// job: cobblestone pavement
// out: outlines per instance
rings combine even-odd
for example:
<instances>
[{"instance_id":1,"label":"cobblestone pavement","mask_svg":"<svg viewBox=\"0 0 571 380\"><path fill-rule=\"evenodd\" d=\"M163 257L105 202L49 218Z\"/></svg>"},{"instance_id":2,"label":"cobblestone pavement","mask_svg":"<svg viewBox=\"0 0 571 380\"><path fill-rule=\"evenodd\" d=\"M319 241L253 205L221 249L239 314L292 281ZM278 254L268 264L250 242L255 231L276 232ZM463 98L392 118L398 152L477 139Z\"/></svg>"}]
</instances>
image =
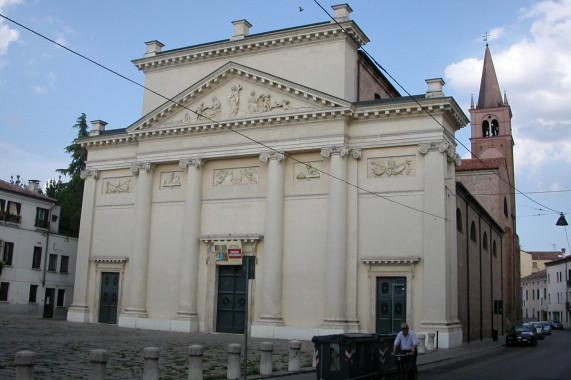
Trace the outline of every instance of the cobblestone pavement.
<instances>
[{"instance_id":1,"label":"cobblestone pavement","mask_svg":"<svg viewBox=\"0 0 571 380\"><path fill-rule=\"evenodd\" d=\"M0 316L0 379L15 379L15 368L14 357L17 352L24 350L34 351L36 355L35 376L36 380L49 379L87 379L90 370L89 354L92 349L106 349L109 353L109 360L107 364L107 379L141 379L143 370L143 349L147 347L156 347L160 349L159 372L161 379L186 379L188 375L188 345L198 344L204 346L203 366L205 379L226 379L226 365L227 361L226 346L231 343L237 343L244 347L244 336L231 334L182 333L123 328L111 325L80 323L29 317ZM254 374L259 372L259 346L261 342L268 341L274 344L273 362L275 372L286 371L289 353L287 340L277 340L257 338L249 338L248 343L248 372ZM313 343L302 340L301 357L302 368L312 367Z\"/></svg>"}]
</instances>

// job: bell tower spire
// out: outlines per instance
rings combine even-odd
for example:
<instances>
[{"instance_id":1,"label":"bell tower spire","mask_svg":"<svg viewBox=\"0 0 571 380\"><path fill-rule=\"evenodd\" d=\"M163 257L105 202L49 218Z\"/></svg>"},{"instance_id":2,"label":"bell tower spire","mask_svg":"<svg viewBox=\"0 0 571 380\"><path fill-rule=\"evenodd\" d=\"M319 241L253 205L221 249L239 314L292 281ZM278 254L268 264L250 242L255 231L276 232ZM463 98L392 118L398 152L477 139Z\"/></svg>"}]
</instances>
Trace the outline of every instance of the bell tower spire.
<instances>
[{"instance_id":1,"label":"bell tower spire","mask_svg":"<svg viewBox=\"0 0 571 380\"><path fill-rule=\"evenodd\" d=\"M506 161L510 183L513 183L514 168L513 159L513 140L511 126L511 122L512 116L511 109L507 101L507 95L502 96L488 43L486 43L483 68L478 99L475 107L471 106L470 110L471 126L471 144L472 158L486 159L487 158L504 158Z\"/></svg>"}]
</instances>

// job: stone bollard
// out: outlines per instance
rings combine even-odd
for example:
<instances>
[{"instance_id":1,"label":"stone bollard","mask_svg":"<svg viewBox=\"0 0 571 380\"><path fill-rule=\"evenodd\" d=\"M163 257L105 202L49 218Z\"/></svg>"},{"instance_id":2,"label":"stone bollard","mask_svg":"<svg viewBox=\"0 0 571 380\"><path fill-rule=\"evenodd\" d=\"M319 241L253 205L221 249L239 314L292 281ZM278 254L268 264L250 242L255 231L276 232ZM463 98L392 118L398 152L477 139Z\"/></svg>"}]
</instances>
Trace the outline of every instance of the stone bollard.
<instances>
[{"instance_id":1,"label":"stone bollard","mask_svg":"<svg viewBox=\"0 0 571 380\"><path fill-rule=\"evenodd\" d=\"M102 349L95 349L91 350L89 358L90 358L91 368L89 376L89 380L105 380L106 376L106 365L108 361L109 356L107 351Z\"/></svg>"},{"instance_id":2,"label":"stone bollard","mask_svg":"<svg viewBox=\"0 0 571 380\"><path fill-rule=\"evenodd\" d=\"M296 371L300 370L301 366L301 358L300 356L301 342L297 340L291 340L288 344L289 350L288 371Z\"/></svg>"},{"instance_id":3,"label":"stone bollard","mask_svg":"<svg viewBox=\"0 0 571 380\"><path fill-rule=\"evenodd\" d=\"M426 349L425 342L426 335L422 333L420 333L419 332L418 337L419 344L417 348L418 354L422 354L426 353Z\"/></svg>"},{"instance_id":4,"label":"stone bollard","mask_svg":"<svg viewBox=\"0 0 571 380\"><path fill-rule=\"evenodd\" d=\"M34 380L34 365L36 361L34 352L28 350L18 351L15 356L16 372L15 380Z\"/></svg>"},{"instance_id":5,"label":"stone bollard","mask_svg":"<svg viewBox=\"0 0 571 380\"><path fill-rule=\"evenodd\" d=\"M259 350L260 350L260 375L268 375L272 374L272 362L273 344L269 342L261 342Z\"/></svg>"},{"instance_id":6,"label":"stone bollard","mask_svg":"<svg viewBox=\"0 0 571 380\"><path fill-rule=\"evenodd\" d=\"M227 368L227 380L236 380L241 378L240 367L240 363L241 345L233 343L227 346L228 361Z\"/></svg>"},{"instance_id":7,"label":"stone bollard","mask_svg":"<svg viewBox=\"0 0 571 380\"><path fill-rule=\"evenodd\" d=\"M203 366L202 359L204 350L203 346L197 345L192 345L188 347L189 361L189 367L188 380L203 380Z\"/></svg>"},{"instance_id":8,"label":"stone bollard","mask_svg":"<svg viewBox=\"0 0 571 380\"><path fill-rule=\"evenodd\" d=\"M143 353L144 361L143 376L143 380L159 380L159 374L158 363L160 355L160 349L155 347L148 347L144 349Z\"/></svg>"},{"instance_id":9,"label":"stone bollard","mask_svg":"<svg viewBox=\"0 0 571 380\"><path fill-rule=\"evenodd\" d=\"M434 346L434 341L435 333L431 332L430 332L426 335L428 335L428 338L426 342L426 347L427 351L434 351L435 347Z\"/></svg>"}]
</instances>

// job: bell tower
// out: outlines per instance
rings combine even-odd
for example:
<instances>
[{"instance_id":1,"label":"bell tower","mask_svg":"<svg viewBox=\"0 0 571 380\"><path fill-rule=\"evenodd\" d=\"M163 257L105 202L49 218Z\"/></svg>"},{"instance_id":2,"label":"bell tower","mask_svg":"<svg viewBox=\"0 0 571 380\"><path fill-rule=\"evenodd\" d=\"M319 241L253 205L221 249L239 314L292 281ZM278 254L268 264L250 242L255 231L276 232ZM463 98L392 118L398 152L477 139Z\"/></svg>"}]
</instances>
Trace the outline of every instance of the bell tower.
<instances>
[{"instance_id":1,"label":"bell tower","mask_svg":"<svg viewBox=\"0 0 571 380\"><path fill-rule=\"evenodd\" d=\"M514 178L513 141L511 125L512 113L505 94L502 100L501 93L490 51L488 44L486 45L483 68L477 105L475 107L473 96L471 100L470 116L471 122L471 146L472 158L486 159L491 158L505 158L507 166L509 183L514 185Z\"/></svg>"}]
</instances>

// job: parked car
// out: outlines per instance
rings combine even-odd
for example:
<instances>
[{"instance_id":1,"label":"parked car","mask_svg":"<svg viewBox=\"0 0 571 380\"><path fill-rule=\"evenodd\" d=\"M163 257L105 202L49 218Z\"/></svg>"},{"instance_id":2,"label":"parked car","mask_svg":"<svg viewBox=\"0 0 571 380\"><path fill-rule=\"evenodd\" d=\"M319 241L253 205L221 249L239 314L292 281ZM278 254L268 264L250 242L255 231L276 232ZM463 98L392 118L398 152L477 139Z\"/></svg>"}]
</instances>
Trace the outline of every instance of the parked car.
<instances>
[{"instance_id":1,"label":"parked car","mask_svg":"<svg viewBox=\"0 0 571 380\"><path fill-rule=\"evenodd\" d=\"M555 320L551 319L553 320L549 320L549 322L551 325L552 329L563 329L563 325L559 321Z\"/></svg>"},{"instance_id":2,"label":"parked car","mask_svg":"<svg viewBox=\"0 0 571 380\"><path fill-rule=\"evenodd\" d=\"M534 327L528 324L522 325L516 325L511 328L506 335L506 344L507 346L524 344L534 346L537 344L538 339L534 330L533 332Z\"/></svg>"},{"instance_id":3,"label":"parked car","mask_svg":"<svg viewBox=\"0 0 571 380\"><path fill-rule=\"evenodd\" d=\"M535 328L537 333L537 336L539 340L543 340L545 338L545 334L544 334L542 325L538 322L528 322L530 323L526 323Z\"/></svg>"},{"instance_id":4,"label":"parked car","mask_svg":"<svg viewBox=\"0 0 571 380\"><path fill-rule=\"evenodd\" d=\"M550 335L552 334L551 330L551 326L549 322L545 321L541 321L540 324L541 324L543 329L544 335Z\"/></svg>"}]
</instances>

